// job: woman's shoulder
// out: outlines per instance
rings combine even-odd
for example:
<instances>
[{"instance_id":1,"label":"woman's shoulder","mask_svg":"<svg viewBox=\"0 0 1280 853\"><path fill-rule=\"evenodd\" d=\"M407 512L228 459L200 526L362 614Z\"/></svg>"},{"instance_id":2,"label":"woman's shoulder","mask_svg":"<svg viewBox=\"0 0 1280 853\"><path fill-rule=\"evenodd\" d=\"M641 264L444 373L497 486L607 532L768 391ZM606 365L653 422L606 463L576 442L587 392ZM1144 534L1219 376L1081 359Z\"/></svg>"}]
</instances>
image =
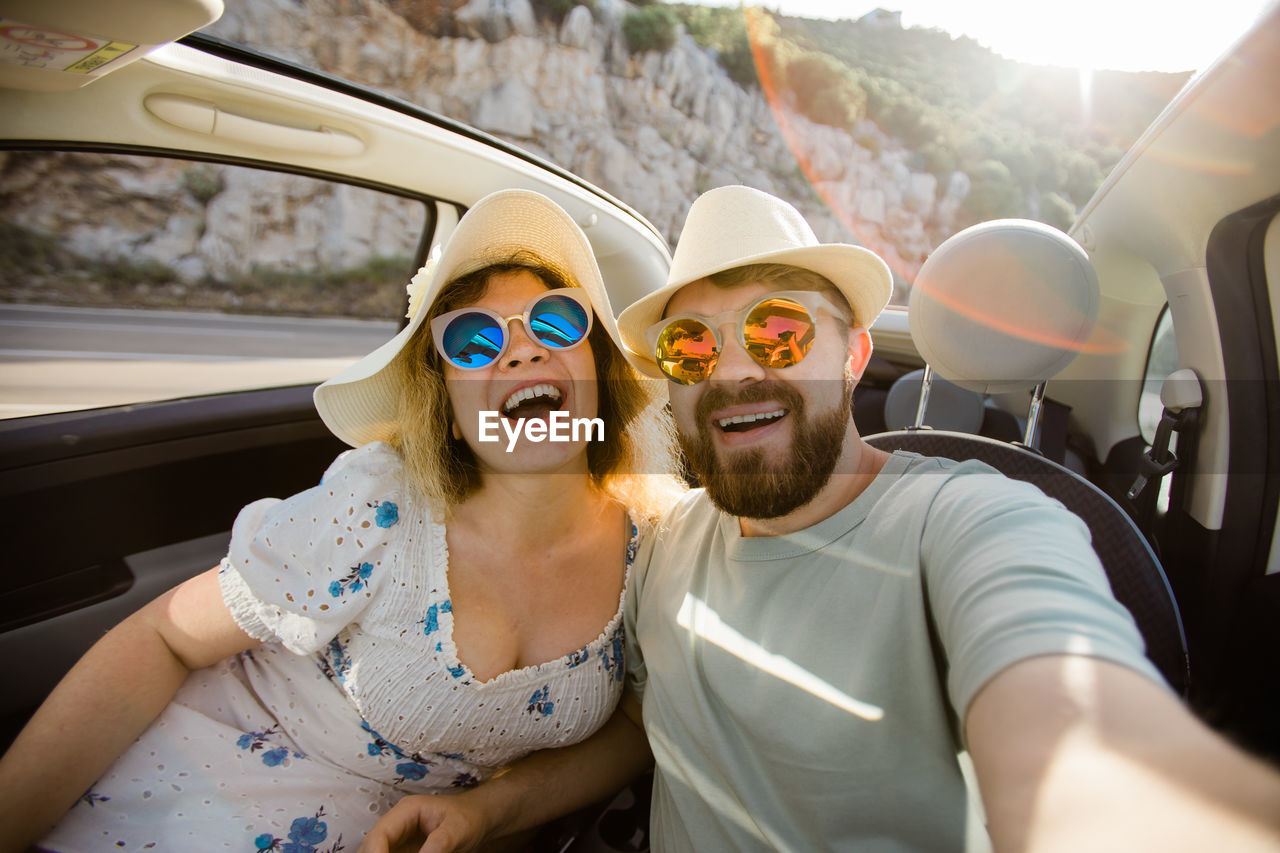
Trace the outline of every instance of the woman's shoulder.
<instances>
[{"instance_id":1,"label":"woman's shoulder","mask_svg":"<svg viewBox=\"0 0 1280 853\"><path fill-rule=\"evenodd\" d=\"M376 441L340 453L328 467L321 479L321 485L340 478L352 480L366 480L377 483L401 480L404 468L403 461L398 450L386 442Z\"/></svg>"},{"instance_id":2,"label":"woman's shoulder","mask_svg":"<svg viewBox=\"0 0 1280 853\"><path fill-rule=\"evenodd\" d=\"M320 484L283 500L265 499L246 506L236 519L221 576L224 598L240 626L258 639L281 638L292 651L312 652L365 609L388 574L394 571L407 534L405 492L400 475L400 459L394 448L380 443L345 452L328 468Z\"/></svg>"}]
</instances>

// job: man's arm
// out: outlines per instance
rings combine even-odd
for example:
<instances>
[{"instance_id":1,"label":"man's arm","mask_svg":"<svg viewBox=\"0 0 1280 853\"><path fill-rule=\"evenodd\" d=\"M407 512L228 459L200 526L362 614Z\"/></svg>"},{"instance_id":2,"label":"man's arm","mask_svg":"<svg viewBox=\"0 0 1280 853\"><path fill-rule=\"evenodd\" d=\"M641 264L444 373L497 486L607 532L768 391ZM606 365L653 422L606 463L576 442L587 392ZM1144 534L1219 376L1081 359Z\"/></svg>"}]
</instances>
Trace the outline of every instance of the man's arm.
<instances>
[{"instance_id":1,"label":"man's arm","mask_svg":"<svg viewBox=\"0 0 1280 853\"><path fill-rule=\"evenodd\" d=\"M1279 851L1280 847L1280 773L1230 744L1196 719L1179 701L1146 678L1120 665L1083 656L1051 655L1026 659L1007 668L986 683L970 704L964 726L996 851L1185 850Z\"/></svg>"},{"instance_id":2,"label":"man's arm","mask_svg":"<svg viewBox=\"0 0 1280 853\"><path fill-rule=\"evenodd\" d=\"M420 849L420 853L475 850L482 842L539 826L550 820L594 803L620 788L653 763L641 720L639 703L627 692L612 717L597 733L577 744L533 753L472 790L453 796L413 795L404 798L373 826L359 849L360 853L377 853ZM408 841L427 836L420 848L402 846Z\"/></svg>"}]
</instances>

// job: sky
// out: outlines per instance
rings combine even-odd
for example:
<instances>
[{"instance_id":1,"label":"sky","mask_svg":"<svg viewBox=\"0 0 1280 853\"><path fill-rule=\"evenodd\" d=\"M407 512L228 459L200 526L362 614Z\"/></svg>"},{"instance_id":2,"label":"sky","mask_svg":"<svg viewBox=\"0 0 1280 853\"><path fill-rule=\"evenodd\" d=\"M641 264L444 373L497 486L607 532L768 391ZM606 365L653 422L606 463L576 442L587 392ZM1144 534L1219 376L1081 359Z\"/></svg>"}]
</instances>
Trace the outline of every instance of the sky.
<instances>
[{"instance_id":1,"label":"sky","mask_svg":"<svg viewBox=\"0 0 1280 853\"><path fill-rule=\"evenodd\" d=\"M762 0L759 5L793 15L816 18L857 18L877 8L902 11L902 25L943 29L953 35L966 34L1009 59L1028 63L1082 68L1127 70L1189 71L1202 69L1231 44L1273 0L1196 0L1195 4L1160 0L1072 0L1050 4L1039 0L888 0L878 3L865 0ZM696 0L706 5L739 6L738 0Z\"/></svg>"}]
</instances>

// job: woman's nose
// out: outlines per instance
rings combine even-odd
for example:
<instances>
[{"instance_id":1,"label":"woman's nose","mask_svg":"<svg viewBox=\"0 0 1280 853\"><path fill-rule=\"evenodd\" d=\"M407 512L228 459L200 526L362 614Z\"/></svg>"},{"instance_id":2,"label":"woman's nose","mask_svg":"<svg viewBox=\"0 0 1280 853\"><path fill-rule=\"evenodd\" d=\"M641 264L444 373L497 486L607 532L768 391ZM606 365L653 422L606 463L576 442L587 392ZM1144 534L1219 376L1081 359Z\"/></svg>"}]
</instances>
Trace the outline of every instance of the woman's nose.
<instances>
[{"instance_id":1,"label":"woman's nose","mask_svg":"<svg viewBox=\"0 0 1280 853\"><path fill-rule=\"evenodd\" d=\"M510 337L508 345L502 357L502 366L509 369L523 363L537 363L545 360L549 355L549 350L540 342L528 334L521 317L508 318L507 327L507 332Z\"/></svg>"}]
</instances>

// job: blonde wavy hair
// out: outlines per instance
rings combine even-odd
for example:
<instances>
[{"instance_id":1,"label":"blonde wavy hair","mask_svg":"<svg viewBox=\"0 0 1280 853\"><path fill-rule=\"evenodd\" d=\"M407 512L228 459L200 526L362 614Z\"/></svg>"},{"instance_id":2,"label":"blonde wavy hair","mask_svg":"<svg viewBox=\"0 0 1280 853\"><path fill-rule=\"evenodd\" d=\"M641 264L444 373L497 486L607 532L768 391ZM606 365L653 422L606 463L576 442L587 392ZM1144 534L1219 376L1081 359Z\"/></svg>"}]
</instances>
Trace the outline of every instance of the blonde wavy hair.
<instances>
[{"instance_id":1,"label":"blonde wavy hair","mask_svg":"<svg viewBox=\"0 0 1280 853\"><path fill-rule=\"evenodd\" d=\"M443 519L480 486L480 474L474 455L465 441L452 437L453 414L444 377L442 360L431 337L430 320L453 309L476 303L486 293L492 276L522 270L535 274L548 289L577 286L565 272L529 252L521 252L446 283L431 306L424 322L391 364L400 388L397 423L390 442L400 450L409 484L422 494ZM605 427L603 441L590 441L587 449L589 476L599 489L645 520L656 519L685 488L675 476L679 463L673 429L657 382L642 378L626 361L601 323L595 322L588 338L596 366L600 417Z\"/></svg>"}]
</instances>

